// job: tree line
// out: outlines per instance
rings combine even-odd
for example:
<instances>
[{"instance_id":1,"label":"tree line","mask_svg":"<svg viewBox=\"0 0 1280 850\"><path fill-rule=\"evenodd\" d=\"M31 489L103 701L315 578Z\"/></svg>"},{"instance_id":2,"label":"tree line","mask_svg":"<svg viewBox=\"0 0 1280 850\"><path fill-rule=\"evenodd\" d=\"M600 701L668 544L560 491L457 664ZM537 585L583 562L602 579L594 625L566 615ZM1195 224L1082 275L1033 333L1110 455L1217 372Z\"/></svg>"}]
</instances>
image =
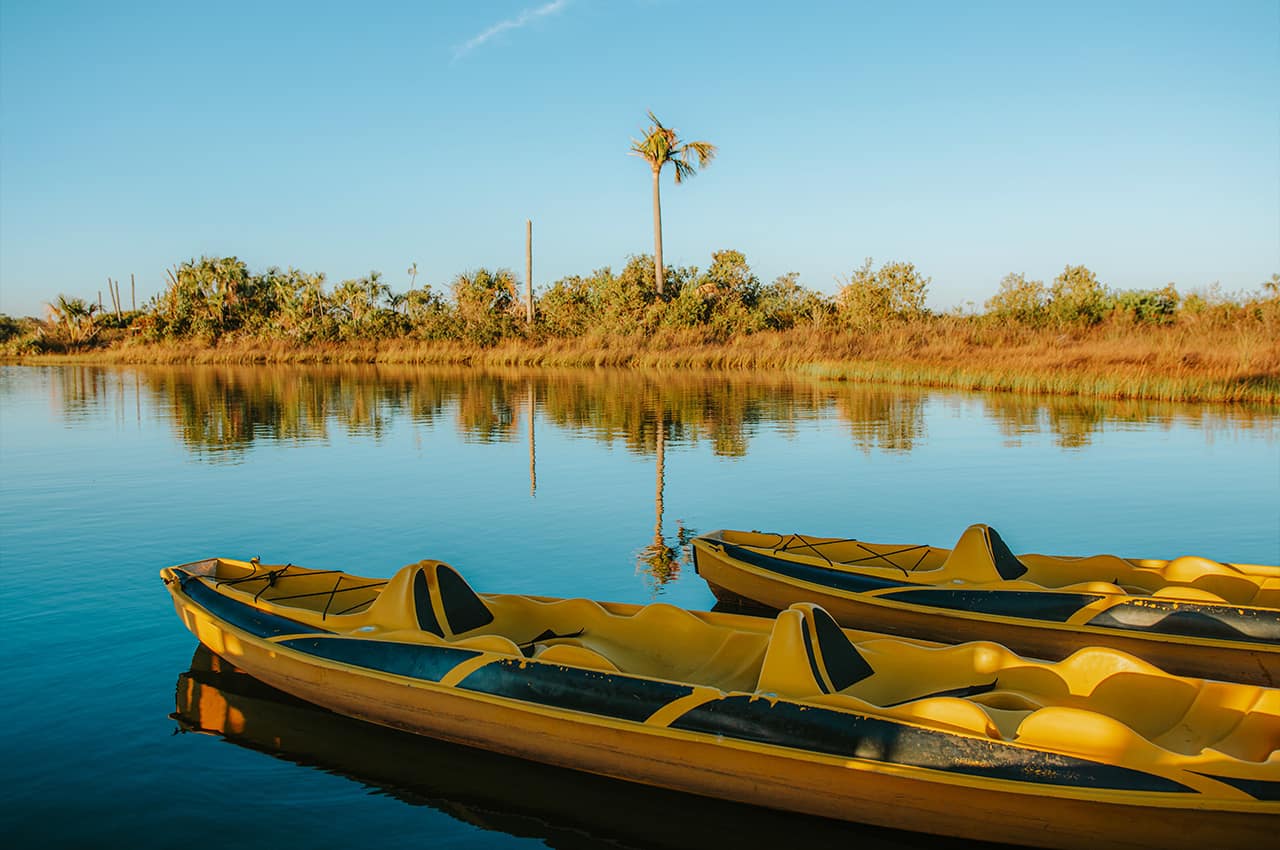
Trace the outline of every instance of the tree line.
<instances>
[{"instance_id":1,"label":"tree line","mask_svg":"<svg viewBox=\"0 0 1280 850\"><path fill-rule=\"evenodd\" d=\"M651 255L632 256L616 274L610 267L560 279L536 294L533 321L526 316L513 271L483 268L459 274L445 287L417 285L413 267L410 287L397 293L378 272L327 287L324 274L274 267L255 274L237 257L191 259L168 271L166 288L136 311L106 310L85 299L60 294L50 305L44 324L0 316L0 335L16 353L75 350L126 340L142 342L197 341L212 345L227 339L281 340L301 345L380 339L449 340L487 348L512 339L533 342L597 336L642 337L667 329L689 331L705 342L722 342L736 336L804 328L834 332L872 332L893 324L926 321L939 316L926 306L930 281L911 262L862 263L831 296L803 286L793 272L764 285L738 250L715 251L707 268L666 267L661 293ZM1016 273L1005 276L983 310L954 310L944 315L980 322L1041 328L1085 328L1106 322L1136 325L1169 325L1191 320L1229 323L1275 313L1280 299L1280 276L1274 275L1254 294L1227 294L1218 287L1183 294L1172 283L1160 289L1120 289L1106 285L1085 265L1068 265L1049 284Z\"/></svg>"}]
</instances>

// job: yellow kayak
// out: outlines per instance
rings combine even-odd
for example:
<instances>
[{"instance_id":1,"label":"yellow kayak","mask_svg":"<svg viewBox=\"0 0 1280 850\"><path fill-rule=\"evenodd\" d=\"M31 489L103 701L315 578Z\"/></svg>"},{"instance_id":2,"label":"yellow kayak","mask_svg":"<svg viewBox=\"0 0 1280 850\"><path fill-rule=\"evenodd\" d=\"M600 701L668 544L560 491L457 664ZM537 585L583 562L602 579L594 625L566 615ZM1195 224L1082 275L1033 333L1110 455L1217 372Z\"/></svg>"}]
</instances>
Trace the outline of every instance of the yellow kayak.
<instances>
[{"instance_id":1,"label":"yellow kayak","mask_svg":"<svg viewBox=\"0 0 1280 850\"><path fill-rule=\"evenodd\" d=\"M262 683L199 644L188 668L178 676L173 717L183 732L204 734L308 768L343 777L412 805L426 805L484 829L537 838L549 847L684 848L726 846L749 847L789 846L800 833L809 847L857 846L861 850L904 850L903 833L716 800L633 783L627 783L457 745L343 717ZM1008 846L943 840L930 836L930 850L967 850ZM637 813L661 813L660 819Z\"/></svg>"},{"instance_id":2,"label":"yellow kayak","mask_svg":"<svg viewBox=\"0 0 1280 850\"><path fill-rule=\"evenodd\" d=\"M1123 652L1089 647L1055 663L1025 659L989 641L947 646L841 628L816 604L794 604L775 619L687 611L663 603L643 606L474 592L454 569L436 560L410 564L387 580L226 559L211 559L161 571L181 620L207 647L266 684L341 714L461 744L624 780L800 813L971 839L1052 847L1257 847L1272 839L1280 807L1280 690L1172 676Z\"/></svg>"},{"instance_id":3,"label":"yellow kayak","mask_svg":"<svg viewBox=\"0 0 1280 850\"><path fill-rule=\"evenodd\" d=\"M1014 555L995 530L983 524L967 528L954 549L904 544L879 544L851 539L723 530L693 540L695 568L722 602L779 610L804 600L824 606L840 624L946 642L990 640L1036 658L1061 659L1086 646L1108 646L1133 654L1172 673L1274 687L1280 684L1280 567L1216 562L1204 558L1126 559L1114 556L1064 557L1033 554Z\"/></svg>"}]
</instances>

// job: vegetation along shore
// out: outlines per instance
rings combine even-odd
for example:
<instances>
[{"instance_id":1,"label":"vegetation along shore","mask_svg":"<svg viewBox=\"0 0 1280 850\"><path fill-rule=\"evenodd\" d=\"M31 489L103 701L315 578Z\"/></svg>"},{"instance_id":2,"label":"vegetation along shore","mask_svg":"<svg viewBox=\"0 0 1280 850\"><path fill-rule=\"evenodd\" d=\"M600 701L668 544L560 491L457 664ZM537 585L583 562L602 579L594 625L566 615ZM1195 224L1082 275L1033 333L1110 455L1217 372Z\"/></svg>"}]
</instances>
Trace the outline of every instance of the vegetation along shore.
<instances>
[{"instance_id":1,"label":"vegetation along shore","mask_svg":"<svg viewBox=\"0 0 1280 850\"><path fill-rule=\"evenodd\" d=\"M708 268L666 267L659 293L652 256L632 256L618 273L606 267L585 276L568 276L535 293L531 319L514 272L482 268L457 275L446 288L417 283L417 266L409 268L409 288L397 293L377 272L327 288L324 275L274 267L255 274L237 257L190 259L169 271L165 290L136 309L125 309L117 286L106 303L61 295L51 302L45 319L0 317L0 346L6 356L28 362L85 361L127 363L332 363L359 362L487 365L693 367L795 370L839 379L1114 398L1280 403L1280 275L1262 283L1256 293L1224 293L1215 287L1183 294L1172 284L1158 290L1125 290L1107 286L1084 265L1069 265L1050 283L1008 274L983 307L934 312L925 307L930 281L909 262L865 263L852 272L833 296L810 290L792 273L762 284L738 250L714 252Z\"/></svg>"}]
</instances>

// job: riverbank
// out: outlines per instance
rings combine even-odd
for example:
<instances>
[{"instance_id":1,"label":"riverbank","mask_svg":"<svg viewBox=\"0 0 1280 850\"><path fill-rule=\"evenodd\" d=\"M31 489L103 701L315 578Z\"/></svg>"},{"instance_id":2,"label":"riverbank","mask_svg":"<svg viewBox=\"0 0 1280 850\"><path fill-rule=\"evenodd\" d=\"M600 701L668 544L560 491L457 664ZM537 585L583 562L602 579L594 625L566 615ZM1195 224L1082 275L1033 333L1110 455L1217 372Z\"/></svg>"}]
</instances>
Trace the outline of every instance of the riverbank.
<instances>
[{"instance_id":1,"label":"riverbank","mask_svg":"<svg viewBox=\"0 0 1280 850\"><path fill-rule=\"evenodd\" d=\"M801 330L761 333L713 343L692 332L660 332L647 338L596 336L536 342L512 339L489 348L455 342L397 339L304 345L269 339L235 339L208 345L190 341L149 344L124 339L94 350L20 357L22 363L193 364L377 363L484 366L681 368L790 371L849 381L1100 398L1200 402L1280 403L1280 342L1253 328L1102 328L1064 333L1045 329L976 326L972 323L936 321L926 324L908 324L870 333Z\"/></svg>"}]
</instances>

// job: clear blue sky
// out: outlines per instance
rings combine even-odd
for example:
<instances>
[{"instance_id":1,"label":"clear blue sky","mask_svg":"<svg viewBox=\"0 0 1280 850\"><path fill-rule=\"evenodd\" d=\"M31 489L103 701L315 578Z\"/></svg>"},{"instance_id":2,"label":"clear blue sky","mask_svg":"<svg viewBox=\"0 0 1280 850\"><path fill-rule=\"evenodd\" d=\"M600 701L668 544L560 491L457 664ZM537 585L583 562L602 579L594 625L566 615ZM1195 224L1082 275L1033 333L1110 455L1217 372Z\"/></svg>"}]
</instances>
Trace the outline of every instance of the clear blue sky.
<instances>
[{"instance_id":1,"label":"clear blue sky","mask_svg":"<svg viewBox=\"0 0 1280 850\"><path fill-rule=\"evenodd\" d=\"M95 298L106 277L138 276L139 298L161 289L165 267L198 255L239 255L256 271L275 264L326 272L331 283L378 269L395 289L405 289L411 261L434 286L478 265L523 270L524 219L533 218L537 285L652 251L649 173L626 149L651 109L688 138L713 141L721 151L712 166L687 185L663 187L667 262L705 266L716 249L740 248L763 280L795 270L807 286L829 291L866 257L910 260L933 279L931 302L938 307L985 300L1011 270L1049 280L1068 263L1086 263L1110 286L1198 288L1217 280L1228 290L1252 290L1280 268L1280 2L929 3L681 2L674 0L511 0L402 3L83 3L0 0L0 311L35 315L58 291Z\"/></svg>"}]
</instances>

